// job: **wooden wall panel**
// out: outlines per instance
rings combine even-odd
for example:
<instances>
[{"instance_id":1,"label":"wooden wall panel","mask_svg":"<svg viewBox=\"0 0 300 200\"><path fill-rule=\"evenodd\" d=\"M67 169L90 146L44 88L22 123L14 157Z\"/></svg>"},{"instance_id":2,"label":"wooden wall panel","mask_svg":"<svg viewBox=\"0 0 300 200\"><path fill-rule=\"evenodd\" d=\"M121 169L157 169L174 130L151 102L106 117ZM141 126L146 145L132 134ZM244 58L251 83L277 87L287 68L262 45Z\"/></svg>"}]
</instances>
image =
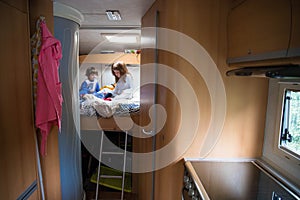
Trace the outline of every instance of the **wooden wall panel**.
<instances>
[{"instance_id":1,"label":"wooden wall panel","mask_svg":"<svg viewBox=\"0 0 300 200\"><path fill-rule=\"evenodd\" d=\"M47 141L47 155L44 157L40 156L42 168L42 172L44 185L45 195L46 199L57 199L57 200L61 199L60 169L59 155L58 142L58 131L57 127L53 127L48 136ZM54 34L54 29L53 6L53 0L30 0L30 35L33 35L36 29L36 21L40 16L44 16L46 21L47 26L51 33ZM40 138L40 135L37 136Z\"/></svg>"},{"instance_id":2,"label":"wooden wall panel","mask_svg":"<svg viewBox=\"0 0 300 200\"><path fill-rule=\"evenodd\" d=\"M29 46L29 35L28 20L27 3L23 5L26 9L23 11L0 1L0 18L1 16L0 26L2 27L0 35L1 49L0 59L2 63L0 69L0 88L2 95L0 99L0 127L1 131L0 138L0 178L0 196L4 199L15 199L25 191L37 178L34 132L32 111L31 72Z\"/></svg>"},{"instance_id":3,"label":"wooden wall panel","mask_svg":"<svg viewBox=\"0 0 300 200\"><path fill-rule=\"evenodd\" d=\"M2 0L0 1L8 5L9 6L14 8L20 11L20 12L27 13L28 13L28 1L20 0Z\"/></svg>"},{"instance_id":4,"label":"wooden wall panel","mask_svg":"<svg viewBox=\"0 0 300 200\"><path fill-rule=\"evenodd\" d=\"M300 37L299 39L300 31L300 2L297 0L293 0L292 3L292 23L291 34L289 51L288 53L293 55L297 54L299 57L300 41Z\"/></svg>"},{"instance_id":5,"label":"wooden wall panel","mask_svg":"<svg viewBox=\"0 0 300 200\"><path fill-rule=\"evenodd\" d=\"M155 172L156 177L155 198L153 199L159 200L163 199L165 200L169 199L170 200L177 199L181 199L181 197L184 169L184 161L182 160L166 167Z\"/></svg>"},{"instance_id":6,"label":"wooden wall panel","mask_svg":"<svg viewBox=\"0 0 300 200\"><path fill-rule=\"evenodd\" d=\"M227 112L224 129L220 134L222 138L216 141L216 147L212 154L206 156L219 157L257 157L261 155L266 107L268 79L227 77L225 76L226 70L229 70L227 63L226 65L227 45L226 24L230 1L221 1L217 0L211 1L202 0L200 1L189 1L185 3L178 1L160 1L160 26L179 31L185 34L193 39L206 50L216 65L224 82L226 93L226 100ZM189 81L197 94L199 104L201 112L201 125L194 143L189 149L186 155L188 157L199 157L203 136L206 132L209 124L214 122L210 120L211 114L211 99L206 86L202 78L188 62L171 54L161 52L159 55L159 61L172 67L185 76ZM247 121L240 117L235 117L239 112L243 116L247 116ZM168 100L166 106L171 105L170 100ZM189 10L189 12L181 12L181 10ZM176 13L180 13L180 17L176 17ZM172 127L176 126L176 124L168 124ZM235 141L233 146L230 141ZM217 101L212 103L218 104ZM222 144L217 143L221 141Z\"/></svg>"},{"instance_id":7,"label":"wooden wall panel","mask_svg":"<svg viewBox=\"0 0 300 200\"><path fill-rule=\"evenodd\" d=\"M110 64L117 61L121 60L127 64L140 64L140 55L138 54L128 54L116 52L117 53L109 54L97 54L83 55L79 56L79 60L80 64L87 63L99 63Z\"/></svg>"},{"instance_id":8,"label":"wooden wall panel","mask_svg":"<svg viewBox=\"0 0 300 200\"><path fill-rule=\"evenodd\" d=\"M226 98L227 112L224 125L223 130L220 134L215 146L207 157L214 158L256 158L261 156L264 134L268 89L268 79L248 77L226 77L225 75L226 71L230 69L226 63L227 47L227 42L226 27L227 17L229 8L229 4L224 1L220 1L219 9L218 28L216 38L218 38L218 46L215 52L217 59L214 59L223 78L226 91Z\"/></svg>"},{"instance_id":9,"label":"wooden wall panel","mask_svg":"<svg viewBox=\"0 0 300 200\"><path fill-rule=\"evenodd\" d=\"M35 32L36 26L36 22L40 16L44 16L47 24L47 26L51 33L54 33L54 27L53 8L53 1L51 0L29 0L30 4L29 6L30 14L30 31L31 35Z\"/></svg>"},{"instance_id":10,"label":"wooden wall panel","mask_svg":"<svg viewBox=\"0 0 300 200\"><path fill-rule=\"evenodd\" d=\"M154 49L143 49L141 54L140 85L141 85L140 92L141 107L140 112L140 120L139 122L140 126L145 126L149 124L151 120L148 113L150 108L154 102L155 84L143 84L150 80L154 81L154 66L150 67L144 67L144 65L155 62L156 53ZM153 188L153 181L154 176L153 172L149 172L145 173L141 173L134 175L136 182L132 184L134 189L137 194L137 199L146 200L151 200L154 194L152 194ZM134 151L140 153L152 152L153 147L153 143L155 139L155 135L154 137L144 138L134 138L132 143L136 144ZM155 27L156 23L156 7L153 5L142 20L142 27ZM155 40L155 35L145 35L145 33L142 29L142 37L154 37L151 39ZM141 166L133 158L133 165ZM139 134L143 134L141 129ZM145 131L150 131L149 129Z\"/></svg>"},{"instance_id":11,"label":"wooden wall panel","mask_svg":"<svg viewBox=\"0 0 300 200\"><path fill-rule=\"evenodd\" d=\"M205 156L205 158L253 158L261 156L264 129L264 125L267 100L268 79L228 77L224 75L229 68L226 63L227 53L227 42L226 27L230 1L215 0L211 1L205 0L192 0L188 1L172 0L157 0L153 6L159 11L159 26L184 33L203 47L215 64L219 72L225 87L226 97L225 95L226 115L224 121L225 123L222 130ZM214 99L213 103L208 88L212 85L206 85L204 79L190 63L179 55L175 55L170 52L163 51L159 51L159 57L158 62L170 66L185 77L192 86L196 94L200 110L200 126L196 132L196 136L193 143L184 154L183 157L194 158L204 157L201 152L209 126L214 126L214 119L211 119L212 113L212 105L224 104L223 99ZM181 190L182 184L180 177L183 170L177 165L181 165L175 161L174 164L155 172L155 199L180 199L180 194L175 192ZM155 137L159 147L167 145L174 137L180 123L180 110L176 99L173 94L160 88L158 99L166 109L170 118L167 122L162 132L163 137ZM168 79L170 84L179 84L173 77L165 74L158 78L164 79ZM148 18L153 10L150 9L144 17L144 21ZM190 52L193 56L197 57L197 52ZM176 177L170 175L170 172L177 173ZM178 41L169 41L170 46ZM202 66L207 62L203 61ZM192 96L187 95L187 99ZM163 38L167 40L170 38Z\"/></svg>"}]
</instances>

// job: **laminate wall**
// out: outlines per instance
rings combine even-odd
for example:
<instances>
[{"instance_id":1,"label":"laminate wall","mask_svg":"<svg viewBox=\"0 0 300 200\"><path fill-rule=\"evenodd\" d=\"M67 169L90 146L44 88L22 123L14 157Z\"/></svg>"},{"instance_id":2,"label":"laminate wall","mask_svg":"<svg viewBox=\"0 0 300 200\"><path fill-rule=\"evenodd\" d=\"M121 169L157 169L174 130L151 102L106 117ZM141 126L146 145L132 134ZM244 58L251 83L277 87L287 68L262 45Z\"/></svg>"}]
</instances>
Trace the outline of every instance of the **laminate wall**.
<instances>
[{"instance_id":1,"label":"laminate wall","mask_svg":"<svg viewBox=\"0 0 300 200\"><path fill-rule=\"evenodd\" d=\"M40 156L42 172L43 179L43 183L45 194L45 199L53 199L57 200L61 199L61 191L60 168L59 156L58 139L58 131L57 127L53 127L48 135L47 142L47 156ZM53 0L29 0L30 8L29 6L30 14L30 35L34 34L36 30L36 22L40 16L44 16L46 21L47 27L54 36L54 28L53 5Z\"/></svg>"},{"instance_id":2,"label":"laminate wall","mask_svg":"<svg viewBox=\"0 0 300 200\"><path fill-rule=\"evenodd\" d=\"M29 32L28 22L29 18L28 5L27 1L0 1L0 22L1 30L0 35L1 51L0 58L1 62L0 73L0 90L2 94L0 98L0 178L0 193L1 199L16 199L25 194L27 189L31 186L35 189L31 195L26 197L30 199L39 199L39 194L37 191L37 172L34 134L32 102L31 77Z\"/></svg>"},{"instance_id":3,"label":"laminate wall","mask_svg":"<svg viewBox=\"0 0 300 200\"><path fill-rule=\"evenodd\" d=\"M142 22L147 21L157 10L159 14L159 27L167 29L170 34L158 34L158 63L166 65L182 76L189 83L192 93L186 93L182 83L174 74L158 70L158 82L168 83L168 87L158 86L158 101L166 110L167 118L163 128L156 136L157 150L168 146L173 141L177 142L166 155L156 158L156 164L161 163L173 156L174 160L166 166L155 172L155 199L180 199L183 174L183 163L179 161L184 157L193 158L220 158L224 159L235 158L255 158L261 156L264 132L267 98L268 80L256 78L226 77L225 72L230 69L226 63L227 53L227 38L226 31L228 11L231 1L215 0L192 0L188 1L172 0L157 0L144 16ZM148 56L147 52L142 51L141 82L143 82L143 56ZM192 128L197 117L197 127L192 130L189 129L189 124ZM177 141L178 134L183 134L183 140ZM187 117L183 113L189 110ZM186 128L182 131L182 126L186 124ZM141 103L144 97L141 93ZM189 133L194 131L194 135Z\"/></svg>"}]
</instances>

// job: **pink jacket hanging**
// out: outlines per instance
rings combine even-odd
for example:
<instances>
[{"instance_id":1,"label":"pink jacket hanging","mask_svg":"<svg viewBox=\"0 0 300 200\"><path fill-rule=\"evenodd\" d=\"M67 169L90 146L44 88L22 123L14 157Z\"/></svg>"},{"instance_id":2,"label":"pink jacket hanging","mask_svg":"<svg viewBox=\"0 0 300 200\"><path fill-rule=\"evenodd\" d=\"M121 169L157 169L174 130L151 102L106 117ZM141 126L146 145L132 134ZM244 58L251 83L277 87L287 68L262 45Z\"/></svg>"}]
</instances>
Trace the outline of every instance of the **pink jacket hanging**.
<instances>
[{"instance_id":1,"label":"pink jacket hanging","mask_svg":"<svg viewBox=\"0 0 300 200\"><path fill-rule=\"evenodd\" d=\"M41 154L46 156L46 151L47 137L53 125L57 125L60 131L61 126L62 106L62 100L61 84L59 78L58 70L59 66L59 61L62 57L61 45L60 41L53 37L43 20L40 24L42 36L42 44L38 60L39 64L37 86L36 109L35 115L36 119L36 126L40 131L42 137L41 146Z\"/></svg>"}]
</instances>

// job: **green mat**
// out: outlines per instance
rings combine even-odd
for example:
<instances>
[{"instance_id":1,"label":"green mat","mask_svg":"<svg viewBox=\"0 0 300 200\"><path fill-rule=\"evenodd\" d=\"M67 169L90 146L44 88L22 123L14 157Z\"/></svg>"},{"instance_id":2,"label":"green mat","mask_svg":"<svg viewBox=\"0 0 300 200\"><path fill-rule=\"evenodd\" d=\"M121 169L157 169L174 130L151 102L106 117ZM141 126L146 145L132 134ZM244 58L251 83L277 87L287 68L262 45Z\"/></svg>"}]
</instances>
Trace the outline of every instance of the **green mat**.
<instances>
[{"instance_id":1,"label":"green mat","mask_svg":"<svg viewBox=\"0 0 300 200\"><path fill-rule=\"evenodd\" d=\"M122 191L122 179L110 178L105 178L101 177L99 181L100 183L98 184L114 189ZM110 168L106 166L102 166L101 164L100 173L102 175L107 175L118 176L122 176L122 172L118 170ZM130 192L132 191L131 184L131 173L125 173L124 190L126 192ZM90 180L91 182L96 183L97 183L97 177L98 169L96 169Z\"/></svg>"}]
</instances>

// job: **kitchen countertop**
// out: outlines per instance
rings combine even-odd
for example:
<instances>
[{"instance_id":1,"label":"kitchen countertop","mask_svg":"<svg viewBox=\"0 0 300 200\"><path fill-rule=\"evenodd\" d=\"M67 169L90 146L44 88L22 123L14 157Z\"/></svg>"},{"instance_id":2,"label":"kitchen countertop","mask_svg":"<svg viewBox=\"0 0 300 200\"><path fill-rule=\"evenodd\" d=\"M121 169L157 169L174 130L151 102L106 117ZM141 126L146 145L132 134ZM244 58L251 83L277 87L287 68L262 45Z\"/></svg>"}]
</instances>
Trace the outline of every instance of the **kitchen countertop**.
<instances>
[{"instance_id":1,"label":"kitchen countertop","mask_svg":"<svg viewBox=\"0 0 300 200\"><path fill-rule=\"evenodd\" d=\"M289 200L300 199L281 183L272 176L254 161L240 162L209 161L187 161L185 165L187 169L193 178L197 187L201 194L203 199L211 199L215 200L222 199L263 199L261 200L270 199L280 199Z\"/></svg>"}]
</instances>

